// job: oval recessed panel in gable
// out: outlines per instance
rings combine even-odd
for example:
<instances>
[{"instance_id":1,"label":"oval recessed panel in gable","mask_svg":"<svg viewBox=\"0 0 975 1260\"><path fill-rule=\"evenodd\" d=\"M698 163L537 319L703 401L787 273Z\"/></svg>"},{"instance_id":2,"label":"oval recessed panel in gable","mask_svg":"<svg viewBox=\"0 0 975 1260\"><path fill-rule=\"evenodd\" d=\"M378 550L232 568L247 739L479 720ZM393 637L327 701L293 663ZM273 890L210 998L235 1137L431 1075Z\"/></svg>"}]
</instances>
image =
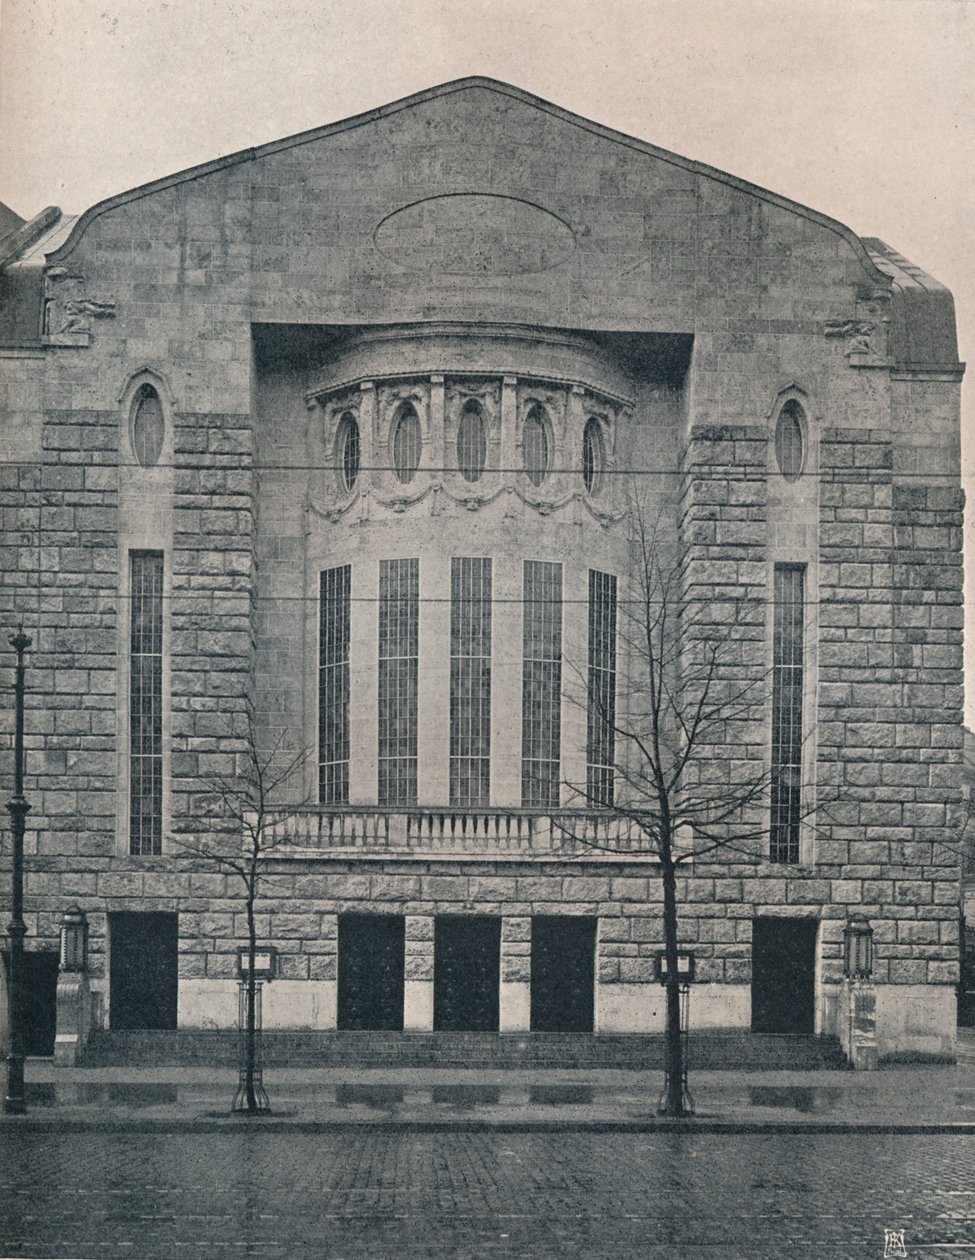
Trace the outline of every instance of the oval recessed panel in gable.
<instances>
[{"instance_id":1,"label":"oval recessed panel in gable","mask_svg":"<svg viewBox=\"0 0 975 1260\"><path fill-rule=\"evenodd\" d=\"M373 233L377 249L387 258L410 270L457 275L515 275L546 271L565 261L576 248L572 231L561 218L533 203L500 194L448 194L423 200L393 212L382 221Z\"/></svg>"}]
</instances>

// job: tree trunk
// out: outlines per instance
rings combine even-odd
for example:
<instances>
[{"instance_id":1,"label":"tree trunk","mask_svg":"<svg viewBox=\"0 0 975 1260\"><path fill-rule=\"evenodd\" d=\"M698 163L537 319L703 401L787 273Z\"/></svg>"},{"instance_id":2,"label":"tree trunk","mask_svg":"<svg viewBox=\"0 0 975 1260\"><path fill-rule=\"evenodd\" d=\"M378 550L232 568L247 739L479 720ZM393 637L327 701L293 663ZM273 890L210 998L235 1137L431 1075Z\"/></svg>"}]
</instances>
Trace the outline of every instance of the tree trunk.
<instances>
[{"instance_id":1,"label":"tree trunk","mask_svg":"<svg viewBox=\"0 0 975 1260\"><path fill-rule=\"evenodd\" d=\"M255 899L253 889L249 887L246 906L248 931L248 961L246 1023L245 1039L246 1043L245 1078L245 1098L248 1112L255 1113L260 1109L255 1086L256 1048L257 1031L256 1026L256 925L254 909Z\"/></svg>"},{"instance_id":2,"label":"tree trunk","mask_svg":"<svg viewBox=\"0 0 975 1260\"><path fill-rule=\"evenodd\" d=\"M683 1084L684 1076L684 1048L680 1024L680 984L678 974L678 912L676 890L676 867L670 855L669 846L665 845L661 856L663 892L663 923L666 966L665 1095L661 1112L669 1116L680 1116L686 1114Z\"/></svg>"}]
</instances>

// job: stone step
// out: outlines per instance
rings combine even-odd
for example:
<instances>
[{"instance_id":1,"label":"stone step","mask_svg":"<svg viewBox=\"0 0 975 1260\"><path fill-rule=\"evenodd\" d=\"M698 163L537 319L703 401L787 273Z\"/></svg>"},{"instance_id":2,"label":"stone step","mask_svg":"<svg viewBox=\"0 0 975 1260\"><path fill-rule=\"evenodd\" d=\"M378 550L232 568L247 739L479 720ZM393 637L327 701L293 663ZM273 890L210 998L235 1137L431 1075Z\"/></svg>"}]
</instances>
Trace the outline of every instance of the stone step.
<instances>
[{"instance_id":1,"label":"stone step","mask_svg":"<svg viewBox=\"0 0 975 1260\"><path fill-rule=\"evenodd\" d=\"M319 1067L630 1068L658 1068L663 1066L664 1046L662 1034L519 1033L447 1032L430 1033L273 1030L262 1033L264 1060L267 1067ZM835 1037L758 1034L739 1031L704 1030L690 1035L689 1063L698 1070L811 1070L841 1068L847 1063ZM168 1064L234 1066L239 1051L236 1031L177 1030L173 1031L94 1031L84 1058L84 1066L108 1066Z\"/></svg>"}]
</instances>

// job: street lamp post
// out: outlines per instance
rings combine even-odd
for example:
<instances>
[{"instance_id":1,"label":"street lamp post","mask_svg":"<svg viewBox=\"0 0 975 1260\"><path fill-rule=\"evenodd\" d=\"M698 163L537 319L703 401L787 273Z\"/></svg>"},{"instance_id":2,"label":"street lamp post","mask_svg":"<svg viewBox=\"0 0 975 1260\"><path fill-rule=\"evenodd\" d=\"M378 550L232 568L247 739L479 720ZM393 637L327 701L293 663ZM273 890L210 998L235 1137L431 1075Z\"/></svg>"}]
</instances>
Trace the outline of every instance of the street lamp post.
<instances>
[{"instance_id":1,"label":"street lamp post","mask_svg":"<svg viewBox=\"0 0 975 1260\"><path fill-rule=\"evenodd\" d=\"M7 1057L8 1068L4 1110L7 1114L23 1114L26 1110L24 1079L23 974L24 940L27 930L23 917L23 857L26 816L31 808L24 796L24 732L25 676L24 654L32 642L21 627L9 640L17 655L15 682L15 766L14 793L7 805L11 820L12 848L12 915L8 928L9 949L8 960L8 1001L10 1052Z\"/></svg>"}]
</instances>

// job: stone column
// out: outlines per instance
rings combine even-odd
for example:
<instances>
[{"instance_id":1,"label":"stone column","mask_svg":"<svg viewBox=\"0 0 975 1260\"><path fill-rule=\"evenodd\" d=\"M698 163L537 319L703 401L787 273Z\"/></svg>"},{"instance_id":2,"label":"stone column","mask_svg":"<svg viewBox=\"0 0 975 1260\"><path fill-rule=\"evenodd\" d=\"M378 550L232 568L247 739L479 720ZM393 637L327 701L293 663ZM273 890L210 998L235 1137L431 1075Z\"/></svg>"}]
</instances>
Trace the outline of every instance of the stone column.
<instances>
[{"instance_id":1,"label":"stone column","mask_svg":"<svg viewBox=\"0 0 975 1260\"><path fill-rule=\"evenodd\" d=\"M428 1032L433 1030L434 992L434 920L432 916L413 916L407 915L405 926L404 1031Z\"/></svg>"},{"instance_id":2,"label":"stone column","mask_svg":"<svg viewBox=\"0 0 975 1260\"><path fill-rule=\"evenodd\" d=\"M365 484L370 487L375 485L376 477L374 470L376 463L376 423L377 403L375 385L373 381L362 381L359 386L361 394L359 418L360 448L360 468L365 471Z\"/></svg>"},{"instance_id":3,"label":"stone column","mask_svg":"<svg viewBox=\"0 0 975 1260\"><path fill-rule=\"evenodd\" d=\"M517 378L513 376L505 376L502 381L500 422L501 428L500 457L505 485L512 485L517 474L515 470L515 453L517 434Z\"/></svg>"},{"instance_id":4,"label":"stone column","mask_svg":"<svg viewBox=\"0 0 975 1260\"><path fill-rule=\"evenodd\" d=\"M429 432L429 455L425 463L430 470L434 482L441 481L444 475L445 459L445 379L443 375L431 375L430 380Z\"/></svg>"},{"instance_id":5,"label":"stone column","mask_svg":"<svg viewBox=\"0 0 975 1260\"><path fill-rule=\"evenodd\" d=\"M315 1020L314 1027L329 1030L337 1028L338 962L337 950L338 940L338 914L322 914L321 919L321 938L319 943L322 952L309 956L309 979L316 982L315 1009Z\"/></svg>"},{"instance_id":6,"label":"stone column","mask_svg":"<svg viewBox=\"0 0 975 1260\"><path fill-rule=\"evenodd\" d=\"M503 917L501 929L500 1031L504 1033L529 1031L531 1026L530 1020L531 938L531 919L527 917Z\"/></svg>"},{"instance_id":7,"label":"stone column","mask_svg":"<svg viewBox=\"0 0 975 1260\"><path fill-rule=\"evenodd\" d=\"M586 420L584 401L585 392L580 385L572 385L567 393L564 429L556 454L557 466L560 470L559 494L578 489L582 486L581 466L582 438Z\"/></svg>"}]
</instances>

